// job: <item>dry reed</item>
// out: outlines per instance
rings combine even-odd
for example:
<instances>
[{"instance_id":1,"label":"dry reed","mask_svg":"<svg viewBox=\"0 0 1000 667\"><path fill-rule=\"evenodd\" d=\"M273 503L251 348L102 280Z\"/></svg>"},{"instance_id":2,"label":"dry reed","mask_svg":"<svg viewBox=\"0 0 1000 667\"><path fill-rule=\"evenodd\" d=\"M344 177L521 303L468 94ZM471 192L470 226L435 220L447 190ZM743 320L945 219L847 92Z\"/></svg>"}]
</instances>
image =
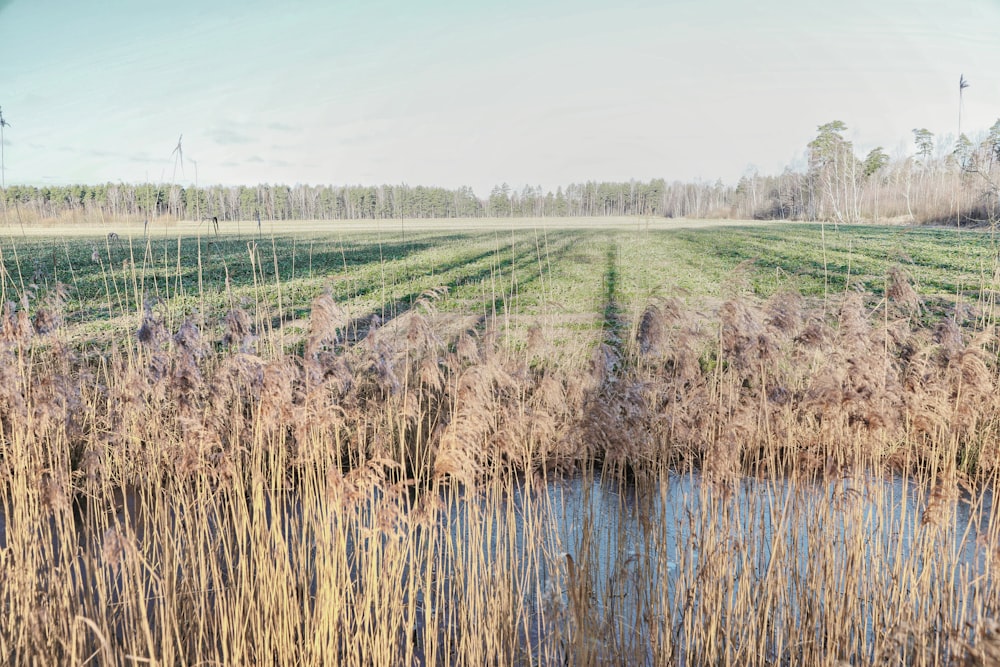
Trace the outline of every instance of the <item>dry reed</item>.
<instances>
[{"instance_id":1,"label":"dry reed","mask_svg":"<svg viewBox=\"0 0 1000 667\"><path fill-rule=\"evenodd\" d=\"M236 307L214 324L167 316L166 303L145 301L134 339L96 356L73 351L59 333L65 290L4 310L0 373L0 462L4 475L0 554L0 654L11 664L99 662L334 664L600 664L624 655L630 663L683 664L990 664L996 655L995 619L1000 603L993 581L999 533L989 484L996 482L1000 416L996 334L952 318L924 323L925 308L901 272L891 272L885 301L852 290L828 311L790 292L763 302L736 295L706 316L674 299L651 302L635 324L633 339L597 342L591 362L578 368L546 365L546 335L538 328L520 351L489 325L443 332L435 315L443 289L423 294L410 312L353 340L350 316L328 291L316 298L300 345L277 345L260 315ZM550 481L575 469L596 489L598 469L635 494L636 507L601 508L589 496L577 505L559 502ZM906 513L882 479L888 471L900 472L919 509ZM678 509L667 499L678 469L698 480ZM979 527L964 529L955 519L961 511Z\"/></svg>"}]
</instances>

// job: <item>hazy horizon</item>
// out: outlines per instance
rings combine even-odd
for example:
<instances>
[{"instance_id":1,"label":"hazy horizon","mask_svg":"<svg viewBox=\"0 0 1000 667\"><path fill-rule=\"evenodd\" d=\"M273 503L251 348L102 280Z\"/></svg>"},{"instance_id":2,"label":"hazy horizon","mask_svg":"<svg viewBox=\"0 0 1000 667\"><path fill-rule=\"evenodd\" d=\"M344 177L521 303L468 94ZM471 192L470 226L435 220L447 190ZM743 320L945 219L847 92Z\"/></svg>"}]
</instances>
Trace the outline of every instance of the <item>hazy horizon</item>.
<instances>
[{"instance_id":1,"label":"hazy horizon","mask_svg":"<svg viewBox=\"0 0 1000 667\"><path fill-rule=\"evenodd\" d=\"M480 198L494 185L558 187L574 182L664 179L736 182L749 168L772 174L801 160L805 146L823 122L842 120L859 154L881 144L891 155L912 152L912 128L926 127L943 139L957 135L959 75L967 78L961 129L975 136L1000 117L999 43L1000 3L982 0L951 6L926 0L826 5L778 0L751 5L725 1L655 3L632 0L612 10L594 2L513 2L501 7L438 2L418 8L404 3L234 2L105 2L94 5L53 0L0 0L0 107L10 126L5 131L6 183L33 185L147 181L230 185L259 183L364 184L400 183L447 187L471 186ZM183 133L183 164L172 152Z\"/></svg>"}]
</instances>

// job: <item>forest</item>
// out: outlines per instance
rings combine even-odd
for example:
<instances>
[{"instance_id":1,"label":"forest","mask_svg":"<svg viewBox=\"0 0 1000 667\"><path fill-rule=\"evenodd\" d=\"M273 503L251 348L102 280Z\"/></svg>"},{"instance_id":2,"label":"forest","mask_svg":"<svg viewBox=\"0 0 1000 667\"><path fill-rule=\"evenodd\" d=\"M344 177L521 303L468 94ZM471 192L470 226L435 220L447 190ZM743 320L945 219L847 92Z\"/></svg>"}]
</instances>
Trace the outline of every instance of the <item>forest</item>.
<instances>
[{"instance_id":1,"label":"forest","mask_svg":"<svg viewBox=\"0 0 1000 667\"><path fill-rule=\"evenodd\" d=\"M25 221L80 217L111 220L169 217L192 220L296 220L639 216L854 222L883 222L979 224L996 219L1000 178L1000 120L971 140L964 132L957 140L939 138L925 128L913 129L914 146L911 155L892 157L880 146L860 157L845 134L849 128L839 120L819 126L816 137L805 147L803 168L788 167L781 174L763 174L751 169L734 185L715 182L645 181L577 183L547 191L540 186L515 189L506 184L496 186L484 200L467 185L456 189L418 185L336 185L282 184L185 186L175 183L161 183L36 186L12 185L1 191L6 212Z\"/></svg>"}]
</instances>

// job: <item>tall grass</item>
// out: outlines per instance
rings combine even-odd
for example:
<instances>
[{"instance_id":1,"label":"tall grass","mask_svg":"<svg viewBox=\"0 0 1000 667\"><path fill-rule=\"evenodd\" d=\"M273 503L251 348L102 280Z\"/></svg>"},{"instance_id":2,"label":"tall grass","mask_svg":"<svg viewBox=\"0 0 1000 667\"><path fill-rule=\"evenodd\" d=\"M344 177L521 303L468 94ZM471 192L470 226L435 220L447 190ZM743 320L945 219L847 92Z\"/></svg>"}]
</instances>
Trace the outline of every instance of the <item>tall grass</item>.
<instances>
[{"instance_id":1,"label":"tall grass","mask_svg":"<svg viewBox=\"0 0 1000 667\"><path fill-rule=\"evenodd\" d=\"M879 293L849 289L825 302L787 290L763 299L752 294L746 266L732 276L719 300L653 296L629 315L621 253L609 251L596 307L597 327L582 333L586 355L554 349L567 332L550 310L524 319L529 267L536 267L550 299L561 287L539 242L522 263L515 242L486 254L478 307L455 312L451 289L410 285L383 256L367 289L387 293L407 285L412 298L374 316L341 293L355 288L317 283L301 323L275 247L269 262L255 244L247 246L249 290L238 295L239 266L207 266L223 276L224 298L205 292L149 240L144 249L103 247L91 275L104 293L106 317L132 323L129 337L81 342L68 305L87 284L24 289L5 305L0 333L0 463L4 485L0 500L0 653L10 664L609 664L992 664L1000 655L994 570L1000 559L1000 530L993 491L998 472L998 339L989 313L962 304L945 310L918 294L906 269L890 266Z\"/></svg>"}]
</instances>

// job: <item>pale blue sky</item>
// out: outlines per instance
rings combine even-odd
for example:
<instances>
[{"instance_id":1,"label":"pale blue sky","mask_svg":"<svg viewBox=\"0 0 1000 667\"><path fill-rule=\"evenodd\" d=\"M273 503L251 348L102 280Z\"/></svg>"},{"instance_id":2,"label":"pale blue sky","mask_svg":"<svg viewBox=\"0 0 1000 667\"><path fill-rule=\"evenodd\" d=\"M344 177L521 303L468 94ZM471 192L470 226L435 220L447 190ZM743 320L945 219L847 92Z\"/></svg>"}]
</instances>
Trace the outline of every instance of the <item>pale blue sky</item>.
<instances>
[{"instance_id":1,"label":"pale blue sky","mask_svg":"<svg viewBox=\"0 0 1000 667\"><path fill-rule=\"evenodd\" d=\"M504 2L340 2L233 0L106 0L0 0L0 102L6 121L6 182L34 184L146 180L188 182L208 183L399 183L472 187L483 197L494 184L557 186L587 180L692 179L736 181L750 166L774 173L797 161L820 123L843 120L860 153L881 144L892 154L911 151L913 127L953 137L957 130L959 74L967 77L962 130L985 131L1000 115L1000 0L845 0L837 3L806 0L622 0L611 2L547 0ZM184 170L170 155L183 133Z\"/></svg>"}]
</instances>

